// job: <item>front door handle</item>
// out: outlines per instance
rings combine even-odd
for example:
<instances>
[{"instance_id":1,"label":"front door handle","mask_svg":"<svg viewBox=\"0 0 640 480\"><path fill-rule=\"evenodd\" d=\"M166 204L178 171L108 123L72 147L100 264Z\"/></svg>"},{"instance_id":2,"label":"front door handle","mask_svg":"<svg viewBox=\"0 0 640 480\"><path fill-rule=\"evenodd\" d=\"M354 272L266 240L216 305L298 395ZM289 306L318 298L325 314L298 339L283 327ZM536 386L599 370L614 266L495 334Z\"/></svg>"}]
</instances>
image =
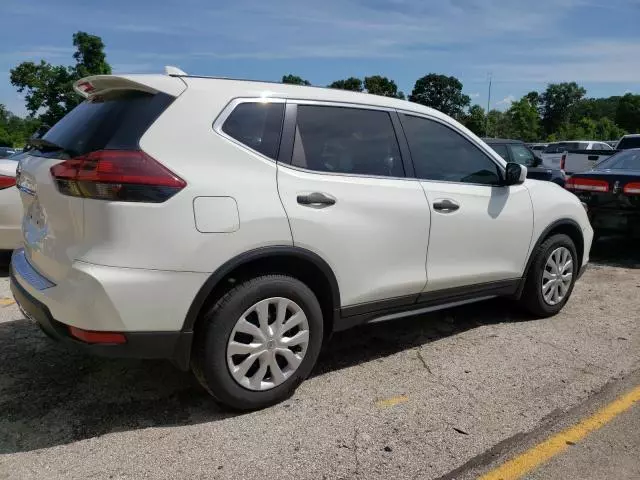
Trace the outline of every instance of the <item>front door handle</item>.
<instances>
[{"instance_id":1,"label":"front door handle","mask_svg":"<svg viewBox=\"0 0 640 480\"><path fill-rule=\"evenodd\" d=\"M315 208L323 208L334 205L336 203L336 199L329 196L323 193L319 192L314 192L309 194L303 195L298 195L297 200L298 204Z\"/></svg>"},{"instance_id":2,"label":"front door handle","mask_svg":"<svg viewBox=\"0 0 640 480\"><path fill-rule=\"evenodd\" d=\"M450 213L455 211L460 208L459 204L451 200L447 199L438 200L433 203L433 208L437 211L443 213Z\"/></svg>"}]
</instances>

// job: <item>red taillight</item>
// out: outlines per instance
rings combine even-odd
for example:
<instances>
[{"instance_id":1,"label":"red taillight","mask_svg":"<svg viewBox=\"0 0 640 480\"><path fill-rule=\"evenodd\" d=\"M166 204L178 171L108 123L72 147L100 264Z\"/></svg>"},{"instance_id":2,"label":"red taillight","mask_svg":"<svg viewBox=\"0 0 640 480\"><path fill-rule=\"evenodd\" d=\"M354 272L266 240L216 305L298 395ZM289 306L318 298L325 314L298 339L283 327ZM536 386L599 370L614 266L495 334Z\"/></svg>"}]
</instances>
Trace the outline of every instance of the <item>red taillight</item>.
<instances>
[{"instance_id":1,"label":"red taillight","mask_svg":"<svg viewBox=\"0 0 640 480\"><path fill-rule=\"evenodd\" d=\"M572 190L576 190L598 192L609 192L609 184L607 181L601 180L582 178L577 178L571 177L566 184L566 188Z\"/></svg>"},{"instance_id":2,"label":"red taillight","mask_svg":"<svg viewBox=\"0 0 640 480\"><path fill-rule=\"evenodd\" d=\"M70 326L69 331L72 336L86 343L95 344L122 344L126 343L126 339L125 335L121 333L89 331Z\"/></svg>"},{"instance_id":3,"label":"red taillight","mask_svg":"<svg viewBox=\"0 0 640 480\"><path fill-rule=\"evenodd\" d=\"M186 186L186 182L144 152L140 151L102 150L61 162L50 169L52 175L55 179L60 192L66 195L97 199L136 202L163 202Z\"/></svg>"},{"instance_id":4,"label":"red taillight","mask_svg":"<svg viewBox=\"0 0 640 480\"><path fill-rule=\"evenodd\" d=\"M15 177L0 175L0 190L8 188L16 185L16 181Z\"/></svg>"},{"instance_id":5,"label":"red taillight","mask_svg":"<svg viewBox=\"0 0 640 480\"><path fill-rule=\"evenodd\" d=\"M86 93L90 93L94 91L95 87L89 82L82 82L77 85L78 89Z\"/></svg>"},{"instance_id":6,"label":"red taillight","mask_svg":"<svg viewBox=\"0 0 640 480\"><path fill-rule=\"evenodd\" d=\"M563 154L561 157L560 165L560 169L563 170L565 169L566 155L567 154Z\"/></svg>"},{"instance_id":7,"label":"red taillight","mask_svg":"<svg viewBox=\"0 0 640 480\"><path fill-rule=\"evenodd\" d=\"M624 186L623 191L625 194L632 195L640 195L640 182L637 182L633 183L629 183Z\"/></svg>"}]
</instances>

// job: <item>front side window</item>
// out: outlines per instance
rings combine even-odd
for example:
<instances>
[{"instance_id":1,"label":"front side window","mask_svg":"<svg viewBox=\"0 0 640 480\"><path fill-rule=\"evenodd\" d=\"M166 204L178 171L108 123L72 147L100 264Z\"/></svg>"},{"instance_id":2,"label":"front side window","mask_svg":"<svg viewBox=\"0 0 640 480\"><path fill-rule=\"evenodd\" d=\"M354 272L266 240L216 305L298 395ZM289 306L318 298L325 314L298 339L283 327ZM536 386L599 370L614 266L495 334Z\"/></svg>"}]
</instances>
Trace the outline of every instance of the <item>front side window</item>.
<instances>
[{"instance_id":1,"label":"front side window","mask_svg":"<svg viewBox=\"0 0 640 480\"><path fill-rule=\"evenodd\" d=\"M500 183L501 177L498 165L476 146L460 134L446 126L435 121L420 117L402 114L401 118L418 178L432 180L467 183L495 185Z\"/></svg>"},{"instance_id":2,"label":"front side window","mask_svg":"<svg viewBox=\"0 0 640 480\"><path fill-rule=\"evenodd\" d=\"M299 105L297 109L297 121L294 144L292 165L315 171L348 174L403 177L405 173L394 129L388 112L364 109L310 105Z\"/></svg>"},{"instance_id":3,"label":"front side window","mask_svg":"<svg viewBox=\"0 0 640 480\"><path fill-rule=\"evenodd\" d=\"M284 114L284 103L255 102L239 103L223 124L222 130L228 135L241 143L274 160L277 158Z\"/></svg>"},{"instance_id":4,"label":"front side window","mask_svg":"<svg viewBox=\"0 0 640 480\"><path fill-rule=\"evenodd\" d=\"M529 149L522 145L516 145L510 145L511 153L512 151L513 162L515 162L525 166L531 166L534 162L534 155Z\"/></svg>"}]
</instances>

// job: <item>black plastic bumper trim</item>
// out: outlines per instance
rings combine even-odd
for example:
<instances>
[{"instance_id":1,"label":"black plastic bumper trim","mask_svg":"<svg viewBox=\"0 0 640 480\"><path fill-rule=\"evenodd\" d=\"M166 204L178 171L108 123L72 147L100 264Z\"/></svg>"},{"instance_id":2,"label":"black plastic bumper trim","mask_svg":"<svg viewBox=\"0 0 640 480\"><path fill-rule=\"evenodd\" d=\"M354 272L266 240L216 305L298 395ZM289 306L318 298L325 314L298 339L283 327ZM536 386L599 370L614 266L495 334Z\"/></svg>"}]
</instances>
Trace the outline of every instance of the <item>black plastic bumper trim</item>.
<instances>
[{"instance_id":1,"label":"black plastic bumper trim","mask_svg":"<svg viewBox=\"0 0 640 480\"><path fill-rule=\"evenodd\" d=\"M173 332L123 332L127 340L125 344L87 344L71 337L67 325L54 319L46 305L37 300L22 287L16 279L12 268L10 274L10 284L11 290L18 305L28 318L36 322L47 336L68 346L95 355L116 358L167 359L173 361L181 370L189 370L190 351L193 333L177 331Z\"/></svg>"}]
</instances>

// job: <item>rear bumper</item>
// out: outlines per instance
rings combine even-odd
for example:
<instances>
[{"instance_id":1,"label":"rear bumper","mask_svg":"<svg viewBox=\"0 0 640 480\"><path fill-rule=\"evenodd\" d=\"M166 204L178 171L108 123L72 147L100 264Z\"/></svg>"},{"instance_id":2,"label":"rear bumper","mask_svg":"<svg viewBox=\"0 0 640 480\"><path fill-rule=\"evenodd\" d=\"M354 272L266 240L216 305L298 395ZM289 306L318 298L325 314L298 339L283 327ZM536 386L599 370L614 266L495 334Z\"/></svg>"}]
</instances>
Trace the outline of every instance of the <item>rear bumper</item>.
<instances>
[{"instance_id":1,"label":"rear bumper","mask_svg":"<svg viewBox=\"0 0 640 480\"><path fill-rule=\"evenodd\" d=\"M25 290L16 279L13 269L11 267L10 280L10 287L16 301L26 317L36 322L45 334L57 341L64 343L70 347L84 351L88 353L106 357L156 359L170 359L179 367L185 370L189 369L189 361L192 336L192 332L123 332L126 338L126 344L90 344L77 340L70 335L68 325L54 319L49 309Z\"/></svg>"},{"instance_id":2,"label":"rear bumper","mask_svg":"<svg viewBox=\"0 0 640 480\"><path fill-rule=\"evenodd\" d=\"M599 232L621 233L640 237L640 211L605 209L589 208L589 218L593 229Z\"/></svg>"}]
</instances>

